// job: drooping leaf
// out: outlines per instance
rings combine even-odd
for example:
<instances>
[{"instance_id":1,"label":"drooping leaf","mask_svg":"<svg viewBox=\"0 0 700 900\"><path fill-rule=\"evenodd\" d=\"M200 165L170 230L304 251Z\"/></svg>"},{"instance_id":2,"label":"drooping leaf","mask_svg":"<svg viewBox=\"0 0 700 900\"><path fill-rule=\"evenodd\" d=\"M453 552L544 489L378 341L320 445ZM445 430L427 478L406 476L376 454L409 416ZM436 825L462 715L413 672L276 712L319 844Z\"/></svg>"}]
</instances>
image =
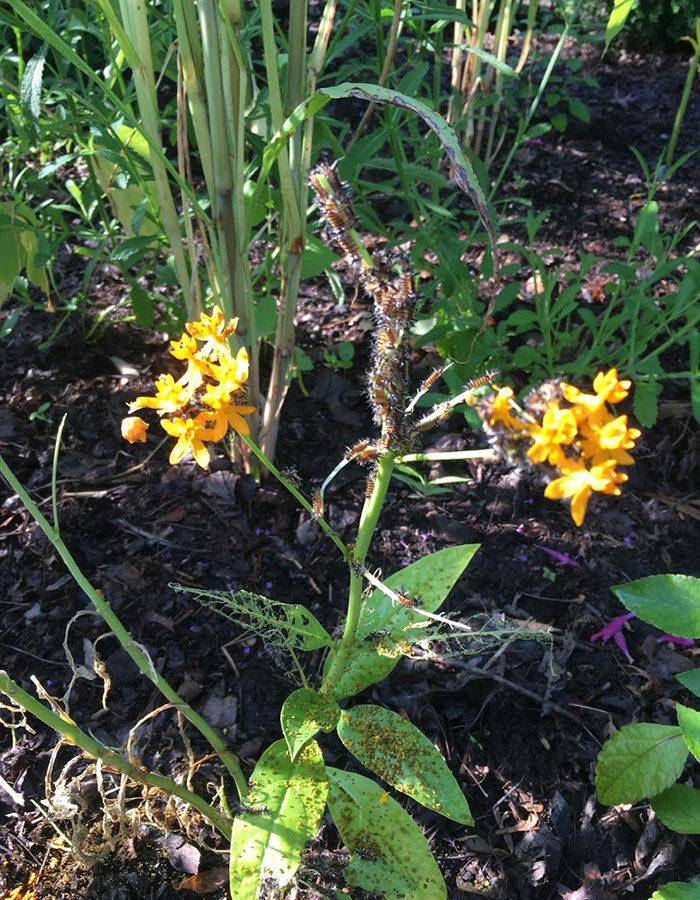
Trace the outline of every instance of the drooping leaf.
<instances>
[{"instance_id":1,"label":"drooping leaf","mask_svg":"<svg viewBox=\"0 0 700 900\"><path fill-rule=\"evenodd\" d=\"M626 584L613 587L612 590L624 605L639 618L667 633L689 639L700 638L700 579L684 575L670 574L649 576Z\"/></svg>"},{"instance_id":2,"label":"drooping leaf","mask_svg":"<svg viewBox=\"0 0 700 900\"><path fill-rule=\"evenodd\" d=\"M318 92L328 97L335 99L346 97L360 98L370 102L385 104L407 109L419 116L437 136L451 164L454 179L458 186L467 194L477 210L488 236L494 261L494 273L498 278L498 269L495 234L485 196L472 165L468 159L456 133L440 114L429 108L425 103L397 91L371 84L347 83L334 86L324 87Z\"/></svg>"},{"instance_id":3,"label":"drooping leaf","mask_svg":"<svg viewBox=\"0 0 700 900\"><path fill-rule=\"evenodd\" d=\"M351 863L345 869L346 880L368 891L380 893L388 900L443 900L447 895L445 884L425 838L420 829L394 799L376 783L361 775L327 767L329 782L328 804L332 817L345 844L352 855Z\"/></svg>"},{"instance_id":4,"label":"drooping leaf","mask_svg":"<svg viewBox=\"0 0 700 900\"><path fill-rule=\"evenodd\" d=\"M450 161L455 182L470 198L478 212L488 236L494 262L494 273L498 278L498 267L495 234L485 196L472 165L467 157L456 133L443 117L419 100L395 90L370 84L348 82L332 86L325 86L300 104L290 115L279 132L273 136L264 151L262 168L256 192L262 191L264 183L285 142L304 121L319 112L329 100L353 97L376 103L385 104L407 109L419 116L438 137Z\"/></svg>"},{"instance_id":5,"label":"drooping leaf","mask_svg":"<svg viewBox=\"0 0 700 900\"><path fill-rule=\"evenodd\" d=\"M330 732L336 727L340 714L339 706L330 698L315 691L303 688L293 692L284 702L281 713L281 725L292 761L308 741L320 730Z\"/></svg>"},{"instance_id":6,"label":"drooping leaf","mask_svg":"<svg viewBox=\"0 0 700 900\"><path fill-rule=\"evenodd\" d=\"M426 621L420 614L420 610L397 605L377 588L365 601L361 610L355 642L350 651L343 674L333 692L334 698L338 700L355 694L386 677L394 668L399 660L413 644L420 640ZM403 592L420 600L421 608L433 613L440 607L478 548L475 544L445 548L418 561L388 577L383 582L393 590ZM332 649L326 661L326 673L332 663L335 654Z\"/></svg>"},{"instance_id":7,"label":"drooping leaf","mask_svg":"<svg viewBox=\"0 0 700 900\"><path fill-rule=\"evenodd\" d=\"M679 725L683 733L684 740L690 751L697 760L700 760L700 712L679 703L676 708Z\"/></svg>"},{"instance_id":8,"label":"drooping leaf","mask_svg":"<svg viewBox=\"0 0 700 900\"><path fill-rule=\"evenodd\" d=\"M637 802L645 797L653 797L672 785L679 777L688 755L688 751L680 728L649 723L640 723L624 726L605 743L598 757L596 768L596 791L600 802L609 805Z\"/></svg>"},{"instance_id":9,"label":"drooping leaf","mask_svg":"<svg viewBox=\"0 0 700 900\"><path fill-rule=\"evenodd\" d=\"M328 783L320 749L315 742L308 743L293 763L284 740L279 740L268 748L259 761L251 777L252 792L245 798L243 810L235 819L232 832L230 866L230 894L238 900L256 900L260 886L267 880L281 887L289 884L299 865L304 846L316 833L325 807L328 790Z\"/></svg>"},{"instance_id":10,"label":"drooping leaf","mask_svg":"<svg viewBox=\"0 0 700 900\"><path fill-rule=\"evenodd\" d=\"M337 729L338 735L345 746L361 763L398 790L411 797L422 805L462 824L473 824L473 820L466 800L459 785L439 752L429 739L412 724L397 713L372 705L358 705L341 713Z\"/></svg>"},{"instance_id":11,"label":"drooping leaf","mask_svg":"<svg viewBox=\"0 0 700 900\"><path fill-rule=\"evenodd\" d=\"M687 883L677 882L672 882L662 886L653 893L650 900L696 900L700 895L700 878L697 878L692 881Z\"/></svg>"},{"instance_id":12,"label":"drooping leaf","mask_svg":"<svg viewBox=\"0 0 700 900\"><path fill-rule=\"evenodd\" d=\"M686 834L700 834L700 790L691 787L683 784L675 784L660 794L652 798L650 802L653 809L660 821L667 827L679 833Z\"/></svg>"}]
</instances>

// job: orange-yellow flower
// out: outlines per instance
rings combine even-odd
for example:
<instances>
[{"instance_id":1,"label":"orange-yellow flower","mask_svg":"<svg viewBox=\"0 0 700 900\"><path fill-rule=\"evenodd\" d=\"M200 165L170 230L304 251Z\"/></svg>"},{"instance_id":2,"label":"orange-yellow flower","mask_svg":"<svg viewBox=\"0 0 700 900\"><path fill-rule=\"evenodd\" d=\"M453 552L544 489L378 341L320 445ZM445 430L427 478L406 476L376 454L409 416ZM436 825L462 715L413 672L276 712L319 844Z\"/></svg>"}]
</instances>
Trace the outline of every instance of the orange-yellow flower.
<instances>
[{"instance_id":1,"label":"orange-yellow flower","mask_svg":"<svg viewBox=\"0 0 700 900\"><path fill-rule=\"evenodd\" d=\"M623 415L616 418L608 417L604 424L598 426L593 419L581 424L582 449L583 455L593 460L594 466L606 458L611 458L624 465L633 465L635 461L633 457L625 451L633 448L637 439L642 435L639 429L627 427L627 416Z\"/></svg>"},{"instance_id":2,"label":"orange-yellow flower","mask_svg":"<svg viewBox=\"0 0 700 900\"><path fill-rule=\"evenodd\" d=\"M509 387L505 387L498 390L497 394L493 401L489 422L491 426L498 424L503 424L508 430L515 431L524 431L525 427L511 412L514 402L514 394L513 389Z\"/></svg>"},{"instance_id":3,"label":"orange-yellow flower","mask_svg":"<svg viewBox=\"0 0 700 900\"><path fill-rule=\"evenodd\" d=\"M155 396L151 397L145 396L139 397L128 405L129 413L142 408L156 409L160 415L176 413L185 407L193 395L189 388L174 380L173 376L167 373L160 376L155 382L157 390Z\"/></svg>"},{"instance_id":4,"label":"orange-yellow flower","mask_svg":"<svg viewBox=\"0 0 700 900\"><path fill-rule=\"evenodd\" d=\"M234 318L226 322L223 313L219 306L214 306L211 316L202 313L199 321L185 324L186 329L193 338L205 342L205 356L210 351L208 345L212 343L221 345L226 343L227 338L235 332L238 324L238 317Z\"/></svg>"},{"instance_id":5,"label":"orange-yellow flower","mask_svg":"<svg viewBox=\"0 0 700 900\"><path fill-rule=\"evenodd\" d=\"M543 417L541 425L532 425L529 430L533 442L528 451L528 456L533 463L541 463L547 461L556 466L561 454L561 444L568 445L573 443L578 431L578 423L573 413L568 409L563 410L551 403L549 408Z\"/></svg>"},{"instance_id":6,"label":"orange-yellow flower","mask_svg":"<svg viewBox=\"0 0 700 900\"><path fill-rule=\"evenodd\" d=\"M141 442L146 442L146 432L149 426L144 420L137 416L123 418L121 425L121 436L130 443Z\"/></svg>"},{"instance_id":7,"label":"orange-yellow flower","mask_svg":"<svg viewBox=\"0 0 700 900\"><path fill-rule=\"evenodd\" d=\"M212 430L205 427L213 418L215 414L203 412L197 415L194 419L190 418L184 419L179 417L161 420L161 425L168 434L178 439L170 454L169 461L171 465L175 465L183 459L187 452L191 451L198 465L203 468L207 468L210 461L210 455L204 443L205 440L211 440Z\"/></svg>"},{"instance_id":8,"label":"orange-yellow flower","mask_svg":"<svg viewBox=\"0 0 700 900\"><path fill-rule=\"evenodd\" d=\"M551 499L571 498L571 515L577 527L583 523L589 498L593 491L616 495L621 493L618 484L628 480L628 475L616 471L617 461L613 459L609 459L599 465L594 466L589 470L581 463L570 462L570 471L562 476L550 482L545 489L545 496Z\"/></svg>"}]
</instances>

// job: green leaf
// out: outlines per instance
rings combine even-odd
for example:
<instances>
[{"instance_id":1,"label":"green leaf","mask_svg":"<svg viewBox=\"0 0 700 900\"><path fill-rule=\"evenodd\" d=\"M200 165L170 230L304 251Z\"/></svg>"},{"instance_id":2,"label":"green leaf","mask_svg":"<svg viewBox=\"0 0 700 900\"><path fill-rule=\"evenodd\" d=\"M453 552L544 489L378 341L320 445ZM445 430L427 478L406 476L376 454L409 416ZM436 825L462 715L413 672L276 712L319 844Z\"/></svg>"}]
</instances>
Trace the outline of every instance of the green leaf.
<instances>
[{"instance_id":1,"label":"green leaf","mask_svg":"<svg viewBox=\"0 0 700 900\"><path fill-rule=\"evenodd\" d=\"M377 588L362 605L355 642L349 653L345 669L332 695L336 700L355 695L368 686L382 680L393 670L399 660L420 637L426 620L420 614L420 610L396 605ZM422 608L430 612L437 611L479 547L475 544L446 548L421 559L387 578L384 582L388 587L420 598ZM326 660L325 673L330 669L334 656L332 648Z\"/></svg>"},{"instance_id":2,"label":"green leaf","mask_svg":"<svg viewBox=\"0 0 700 900\"><path fill-rule=\"evenodd\" d=\"M690 751L697 760L700 760L700 712L681 704L677 704L676 709L678 718L678 722L683 734L684 739Z\"/></svg>"},{"instance_id":3,"label":"green leaf","mask_svg":"<svg viewBox=\"0 0 700 900\"><path fill-rule=\"evenodd\" d=\"M598 757L596 768L596 789L599 801L607 805L636 802L645 797L651 797L666 789L679 778L688 754L680 728L648 723L625 725L605 743Z\"/></svg>"},{"instance_id":4,"label":"green leaf","mask_svg":"<svg viewBox=\"0 0 700 900\"><path fill-rule=\"evenodd\" d=\"M605 45L604 52L606 52L611 42L623 27L628 16L635 4L636 0L615 0L614 5L607 22L605 34Z\"/></svg>"},{"instance_id":5,"label":"green leaf","mask_svg":"<svg viewBox=\"0 0 700 900\"><path fill-rule=\"evenodd\" d=\"M676 674L675 678L696 696L700 697L700 667L692 670Z\"/></svg>"},{"instance_id":6,"label":"green leaf","mask_svg":"<svg viewBox=\"0 0 700 900\"><path fill-rule=\"evenodd\" d=\"M331 268L332 264L341 258L331 250L321 241L313 235L308 235L302 257L301 268L301 278L305 279L314 277Z\"/></svg>"},{"instance_id":7,"label":"green leaf","mask_svg":"<svg viewBox=\"0 0 700 900\"><path fill-rule=\"evenodd\" d=\"M459 785L439 752L429 739L412 724L397 713L372 705L359 705L341 712L337 729L338 735L345 746L361 763L398 790L411 797L422 805L462 824L473 824L473 820L466 800Z\"/></svg>"},{"instance_id":8,"label":"green leaf","mask_svg":"<svg viewBox=\"0 0 700 900\"><path fill-rule=\"evenodd\" d=\"M569 113L584 123L589 124L591 120L590 112L585 104L576 100L569 101Z\"/></svg>"},{"instance_id":9,"label":"green leaf","mask_svg":"<svg viewBox=\"0 0 700 900\"><path fill-rule=\"evenodd\" d=\"M281 713L281 725L291 758L294 761L299 752L319 730L330 732L336 727L340 713L339 707L333 700L312 690L303 688L293 692L284 702Z\"/></svg>"},{"instance_id":10,"label":"green leaf","mask_svg":"<svg viewBox=\"0 0 700 900\"><path fill-rule=\"evenodd\" d=\"M280 887L287 885L295 874L305 845L316 833L325 807L328 790L328 783L320 749L315 742L308 744L293 763L283 740L278 740L267 749L256 766L251 778L252 792L244 799L243 812L234 820L231 844L230 875L230 893L237 900L256 900L260 887L267 878Z\"/></svg>"},{"instance_id":11,"label":"green leaf","mask_svg":"<svg viewBox=\"0 0 700 900\"><path fill-rule=\"evenodd\" d=\"M612 590L626 608L635 613L637 617L667 633L689 639L700 638L700 579L688 575L669 574L651 576L626 584L613 587Z\"/></svg>"},{"instance_id":12,"label":"green leaf","mask_svg":"<svg viewBox=\"0 0 700 900\"><path fill-rule=\"evenodd\" d=\"M132 284L130 291L130 299L136 322L139 327L145 330L152 328L154 321L154 313L153 300L151 295L137 284Z\"/></svg>"},{"instance_id":13,"label":"green leaf","mask_svg":"<svg viewBox=\"0 0 700 900\"><path fill-rule=\"evenodd\" d=\"M450 162L454 181L470 198L477 210L488 236L497 277L498 272L495 234L486 198L473 167L466 155L457 134L441 115L419 100L391 89L370 84L348 82L323 88L297 106L285 122L281 130L272 137L263 154L263 163L256 191L260 191L283 145L303 121L316 114L330 99L357 98L373 103L386 104L407 109L419 116L437 136Z\"/></svg>"},{"instance_id":14,"label":"green leaf","mask_svg":"<svg viewBox=\"0 0 700 900\"><path fill-rule=\"evenodd\" d=\"M662 886L653 893L650 900L696 900L700 895L700 879L695 879L689 883L676 882L672 882Z\"/></svg>"},{"instance_id":15,"label":"green leaf","mask_svg":"<svg viewBox=\"0 0 700 900\"><path fill-rule=\"evenodd\" d=\"M555 130L561 133L563 133L566 129L568 121L568 117L563 113L555 113L551 118L551 123Z\"/></svg>"},{"instance_id":16,"label":"green leaf","mask_svg":"<svg viewBox=\"0 0 700 900\"><path fill-rule=\"evenodd\" d=\"M16 278L20 274L21 263L20 256L21 248L15 230L8 220L3 217L0 221L0 307L9 296Z\"/></svg>"},{"instance_id":17,"label":"green leaf","mask_svg":"<svg viewBox=\"0 0 700 900\"><path fill-rule=\"evenodd\" d=\"M651 799L651 805L659 820L667 827L679 833L686 834L700 834L700 790L691 787L683 784L676 784Z\"/></svg>"},{"instance_id":18,"label":"green leaf","mask_svg":"<svg viewBox=\"0 0 700 900\"><path fill-rule=\"evenodd\" d=\"M388 900L442 900L447 897L446 887L425 838L419 828L395 800L377 784L364 776L327 767L329 782L328 805L334 822L353 858L345 870L345 876L348 881L368 891L381 894Z\"/></svg>"},{"instance_id":19,"label":"green leaf","mask_svg":"<svg viewBox=\"0 0 700 900\"><path fill-rule=\"evenodd\" d=\"M656 422L658 418L658 398L662 390L661 385L656 382L644 381L636 381L635 386L633 400L634 412L637 419L643 427L648 428L653 426Z\"/></svg>"}]
</instances>

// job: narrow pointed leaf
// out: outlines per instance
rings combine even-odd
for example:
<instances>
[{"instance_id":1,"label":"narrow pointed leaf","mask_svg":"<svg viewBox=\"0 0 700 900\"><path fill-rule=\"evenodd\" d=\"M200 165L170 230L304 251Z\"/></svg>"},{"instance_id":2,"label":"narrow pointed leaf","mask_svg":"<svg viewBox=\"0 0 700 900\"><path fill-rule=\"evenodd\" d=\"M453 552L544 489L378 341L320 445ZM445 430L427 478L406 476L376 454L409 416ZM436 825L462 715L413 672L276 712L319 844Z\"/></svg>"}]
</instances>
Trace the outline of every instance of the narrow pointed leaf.
<instances>
[{"instance_id":1,"label":"narrow pointed leaf","mask_svg":"<svg viewBox=\"0 0 700 900\"><path fill-rule=\"evenodd\" d=\"M325 807L328 785L320 749L315 742L308 744L293 763L283 739L272 744L262 756L251 777L252 791L245 799L244 811L234 820L231 844L230 877L231 896L239 900L256 900L259 888L267 879L282 887L290 882L296 871L305 845L316 833Z\"/></svg>"},{"instance_id":2,"label":"narrow pointed leaf","mask_svg":"<svg viewBox=\"0 0 700 900\"><path fill-rule=\"evenodd\" d=\"M420 829L393 798L377 784L364 776L327 767L329 782L328 805L333 819L345 844L352 855L351 863L345 868L345 876L348 881L368 891L382 894L385 900L441 900L447 896L445 884L425 838Z\"/></svg>"},{"instance_id":3,"label":"narrow pointed leaf","mask_svg":"<svg viewBox=\"0 0 700 900\"><path fill-rule=\"evenodd\" d=\"M397 713L372 705L359 705L341 713L337 731L345 747L364 765L398 790L411 797L422 805L462 824L474 824L468 804L459 785L439 752L427 737L412 724Z\"/></svg>"},{"instance_id":4,"label":"narrow pointed leaf","mask_svg":"<svg viewBox=\"0 0 700 900\"><path fill-rule=\"evenodd\" d=\"M365 688L381 680L391 673L400 658L420 639L426 620L420 614L420 610L394 604L390 598L377 589L365 601L361 611L355 643L349 654L345 671L336 686L333 694L336 700L355 695ZM433 613L440 607L480 545L471 544L445 548L420 560L384 579L384 583L394 590L401 591L419 599L423 609ZM333 655L332 649L326 661L326 672L332 663Z\"/></svg>"},{"instance_id":5,"label":"narrow pointed leaf","mask_svg":"<svg viewBox=\"0 0 700 900\"><path fill-rule=\"evenodd\" d=\"M281 713L281 723L283 732L291 758L293 761L305 744L320 730L330 732L336 727L340 713L338 705L328 697L307 689L300 689L291 694L284 702Z\"/></svg>"},{"instance_id":6,"label":"narrow pointed leaf","mask_svg":"<svg viewBox=\"0 0 700 900\"><path fill-rule=\"evenodd\" d=\"M700 834L700 790L691 787L683 784L675 784L662 793L651 799L651 805L658 818L666 827L683 834Z\"/></svg>"},{"instance_id":7,"label":"narrow pointed leaf","mask_svg":"<svg viewBox=\"0 0 700 900\"><path fill-rule=\"evenodd\" d=\"M700 579L692 576L674 574L649 576L627 584L616 586L612 590L624 605L639 618L667 633L688 639L700 638Z\"/></svg>"},{"instance_id":8,"label":"narrow pointed leaf","mask_svg":"<svg viewBox=\"0 0 700 900\"><path fill-rule=\"evenodd\" d=\"M645 797L652 797L669 787L679 778L688 754L688 749L683 739L681 729L677 727L646 723L626 725L612 736L604 745L598 757L596 769L596 791L600 802L609 805L637 802Z\"/></svg>"}]
</instances>

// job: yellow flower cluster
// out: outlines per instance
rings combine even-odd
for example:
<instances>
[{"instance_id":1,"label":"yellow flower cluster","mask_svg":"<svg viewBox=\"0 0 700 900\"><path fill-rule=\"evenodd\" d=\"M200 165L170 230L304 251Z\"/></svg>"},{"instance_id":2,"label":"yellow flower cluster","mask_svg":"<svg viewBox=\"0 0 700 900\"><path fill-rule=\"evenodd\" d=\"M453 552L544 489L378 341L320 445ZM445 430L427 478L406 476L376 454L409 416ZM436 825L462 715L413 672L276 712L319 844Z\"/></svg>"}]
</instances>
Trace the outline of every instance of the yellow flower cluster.
<instances>
[{"instance_id":1,"label":"yellow flower cluster","mask_svg":"<svg viewBox=\"0 0 700 900\"><path fill-rule=\"evenodd\" d=\"M558 395L570 405L561 408L559 396L549 400L540 421L530 413L519 418L511 387L499 389L490 406L487 424L493 428L500 428L517 438L525 438L532 442L526 454L531 462L537 464L547 463L559 471L560 476L550 481L545 490L545 496L552 499L571 498L571 516L578 527L583 523L589 498L594 491L614 495L622 493L618 485L628 480L628 476L616 470L618 465L631 465L635 462L629 452L642 433L638 429L628 427L626 415L614 417L606 404L619 402L628 396L631 381L618 379L616 368L597 374L593 384L594 394L584 393L574 386L564 383L557 384Z\"/></svg>"},{"instance_id":2,"label":"yellow flower cluster","mask_svg":"<svg viewBox=\"0 0 700 900\"><path fill-rule=\"evenodd\" d=\"M169 457L170 464L177 464L190 450L199 466L207 468L211 459L206 444L220 441L230 429L246 436L250 431L243 415L253 412L256 407L235 405L248 375L249 364L247 350L242 347L234 358L227 339L236 331L238 318L226 322L220 308L215 306L210 317L203 313L199 322L188 323L180 339L171 343L170 354L187 365L184 375L176 381L171 374L163 374L155 381L156 393L154 397L144 396L129 404L129 413L144 408L155 409L161 418L161 427L177 441ZM148 424L138 416L129 416L122 421L121 434L128 442L145 441Z\"/></svg>"}]
</instances>

